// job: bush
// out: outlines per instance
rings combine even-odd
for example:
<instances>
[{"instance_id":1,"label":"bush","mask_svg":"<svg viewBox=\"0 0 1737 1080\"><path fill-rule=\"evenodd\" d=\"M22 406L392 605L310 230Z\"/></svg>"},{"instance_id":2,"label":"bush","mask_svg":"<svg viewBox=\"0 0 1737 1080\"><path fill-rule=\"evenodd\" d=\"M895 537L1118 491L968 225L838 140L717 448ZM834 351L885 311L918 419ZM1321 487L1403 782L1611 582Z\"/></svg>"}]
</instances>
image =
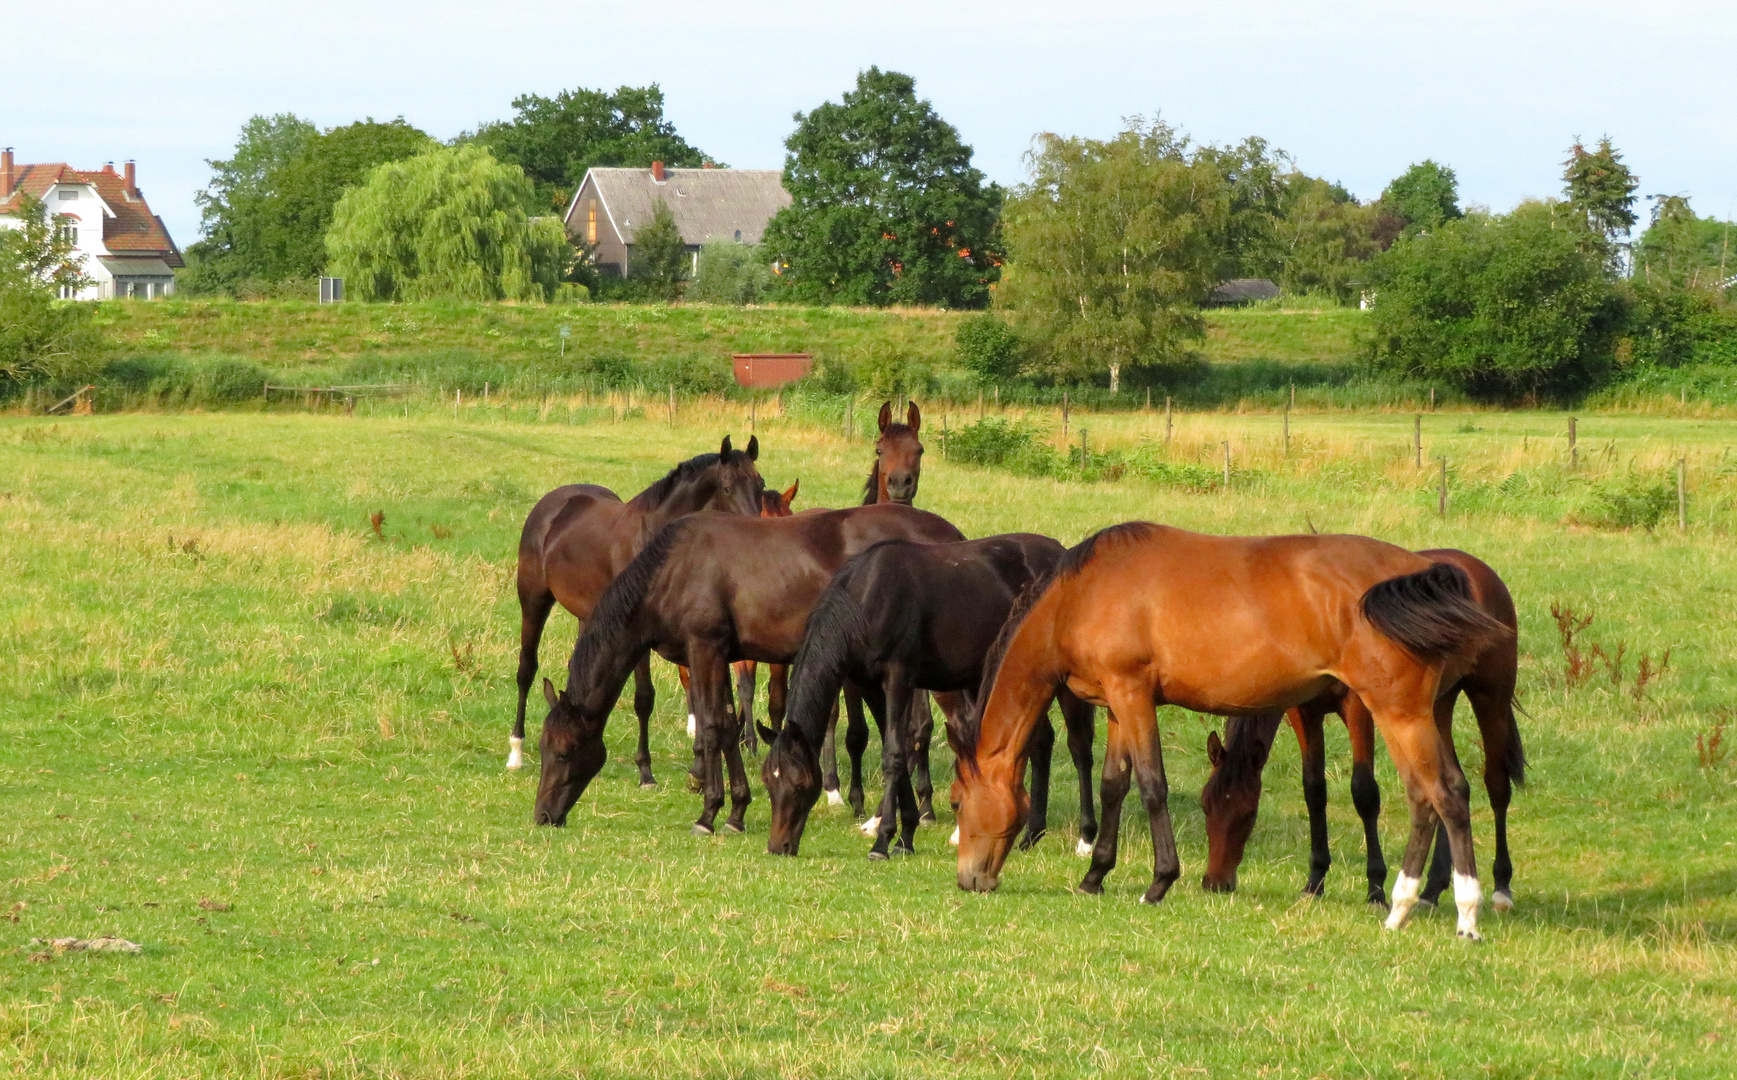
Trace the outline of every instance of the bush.
<instances>
[{"instance_id":1,"label":"bush","mask_svg":"<svg viewBox=\"0 0 1737 1080\"><path fill-rule=\"evenodd\" d=\"M964 320L956 332L955 339L960 363L986 382L1010 378L1018 374L1021 359L1022 343L1018 333L1003 320L985 312Z\"/></svg>"},{"instance_id":2,"label":"bush","mask_svg":"<svg viewBox=\"0 0 1737 1080\"><path fill-rule=\"evenodd\" d=\"M1028 422L997 417L989 417L948 434L947 457L964 463L1003 468L1026 476L1050 476L1058 472L1061 466L1059 455L1044 439L1046 430Z\"/></svg>"},{"instance_id":3,"label":"bush","mask_svg":"<svg viewBox=\"0 0 1737 1080\"><path fill-rule=\"evenodd\" d=\"M706 241L700 250L697 273L687 292L688 298L700 302L743 305L759 303L767 299L774 287L769 258L759 245L744 244L729 238L713 238Z\"/></svg>"},{"instance_id":4,"label":"bush","mask_svg":"<svg viewBox=\"0 0 1737 1080\"><path fill-rule=\"evenodd\" d=\"M1562 397L1583 393L1602 383L1612 371L1622 306L1614 287L1605 275L1603 247L1570 212L1552 203L1526 203L1504 217L1475 216L1446 222L1431 231L1401 241L1371 262L1374 298L1372 355L1376 365L1414 377L1449 380L1474 397L1499 398L1533 394Z\"/></svg>"},{"instance_id":5,"label":"bush","mask_svg":"<svg viewBox=\"0 0 1737 1080\"><path fill-rule=\"evenodd\" d=\"M1600 482L1591 489L1585 511L1577 516L1585 523L1606 528L1642 528L1650 532L1676 507L1677 498L1674 479L1655 480L1643 474L1631 471L1623 476Z\"/></svg>"},{"instance_id":6,"label":"bush","mask_svg":"<svg viewBox=\"0 0 1737 1080\"><path fill-rule=\"evenodd\" d=\"M220 358L202 365L198 372L194 389L200 400L211 403L229 403L250 400L264 396L264 385L268 378L267 372L256 364L238 359Z\"/></svg>"}]
</instances>

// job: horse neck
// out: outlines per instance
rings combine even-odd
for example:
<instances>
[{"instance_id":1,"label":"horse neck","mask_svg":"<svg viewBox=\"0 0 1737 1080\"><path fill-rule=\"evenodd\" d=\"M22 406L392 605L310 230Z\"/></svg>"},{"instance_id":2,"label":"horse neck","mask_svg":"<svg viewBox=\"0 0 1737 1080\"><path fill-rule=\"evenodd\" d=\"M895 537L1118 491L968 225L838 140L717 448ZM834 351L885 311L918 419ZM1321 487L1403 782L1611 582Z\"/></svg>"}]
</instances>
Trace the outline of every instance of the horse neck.
<instances>
[{"instance_id":1,"label":"horse neck","mask_svg":"<svg viewBox=\"0 0 1737 1080\"><path fill-rule=\"evenodd\" d=\"M998 668L993 685L978 722L975 758L979 773L1010 780L1022 773L1027 745L1034 726L1045 717L1064 673L1060 668L1044 613L1038 608L1029 613Z\"/></svg>"},{"instance_id":2,"label":"horse neck","mask_svg":"<svg viewBox=\"0 0 1737 1080\"><path fill-rule=\"evenodd\" d=\"M569 662L567 696L588 715L606 717L613 708L634 668L653 644L642 628L644 616L633 619L627 626L612 629L596 622L589 622L576 645Z\"/></svg>"},{"instance_id":3,"label":"horse neck","mask_svg":"<svg viewBox=\"0 0 1737 1080\"><path fill-rule=\"evenodd\" d=\"M663 526L680 517L705 509L708 500L701 498L698 485L690 483L676 486L660 500L653 501L647 497L650 492L643 492L626 505L629 519L636 519L643 541L655 535Z\"/></svg>"}]
</instances>

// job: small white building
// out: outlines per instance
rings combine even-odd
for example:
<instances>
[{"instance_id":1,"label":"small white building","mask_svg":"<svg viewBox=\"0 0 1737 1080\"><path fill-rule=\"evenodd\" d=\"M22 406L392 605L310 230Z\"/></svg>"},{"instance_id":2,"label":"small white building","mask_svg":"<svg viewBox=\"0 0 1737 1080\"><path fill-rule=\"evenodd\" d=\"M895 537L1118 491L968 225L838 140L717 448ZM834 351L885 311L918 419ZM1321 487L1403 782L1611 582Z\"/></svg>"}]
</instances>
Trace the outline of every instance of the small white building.
<instances>
[{"instance_id":1,"label":"small white building","mask_svg":"<svg viewBox=\"0 0 1737 1080\"><path fill-rule=\"evenodd\" d=\"M175 292L174 271L185 264L161 219L151 212L137 184L134 162L125 162L124 173L117 173L111 161L101 171L81 172L63 163L16 165L11 147L0 151L0 227L18 227L17 213L27 195L42 201L58 227L71 236L82 272L94 282L89 288L64 294L64 299L158 298Z\"/></svg>"}]
</instances>

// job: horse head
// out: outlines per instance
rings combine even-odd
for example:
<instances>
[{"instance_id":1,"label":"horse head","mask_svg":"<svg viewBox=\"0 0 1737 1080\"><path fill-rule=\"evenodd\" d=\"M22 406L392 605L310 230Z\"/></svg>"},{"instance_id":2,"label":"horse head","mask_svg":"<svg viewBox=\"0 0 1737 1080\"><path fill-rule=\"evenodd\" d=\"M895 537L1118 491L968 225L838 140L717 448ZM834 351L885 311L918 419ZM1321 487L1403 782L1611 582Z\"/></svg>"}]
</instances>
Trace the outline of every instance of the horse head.
<instances>
[{"instance_id":1,"label":"horse head","mask_svg":"<svg viewBox=\"0 0 1737 1080\"><path fill-rule=\"evenodd\" d=\"M1202 885L1208 891L1234 891L1237 881L1237 870L1256 820L1261 794L1262 772L1271 744L1256 738L1233 738L1233 747L1227 749L1216 731L1209 734L1207 745L1211 773L1201 792L1208 845L1208 864Z\"/></svg>"},{"instance_id":2,"label":"horse head","mask_svg":"<svg viewBox=\"0 0 1737 1080\"><path fill-rule=\"evenodd\" d=\"M890 401L883 403L878 420L880 433L875 444L876 461L870 480L876 484L876 490L868 493L870 501L888 501L911 505L917 495L924 449L919 437L921 422L920 410L914 402L909 402L904 423L894 422Z\"/></svg>"},{"instance_id":3,"label":"horse head","mask_svg":"<svg viewBox=\"0 0 1737 1080\"><path fill-rule=\"evenodd\" d=\"M770 747L762 767L762 779L771 804L771 824L768 842L768 853L795 856L810 813L821 793L822 783L819 756L795 726L787 722L781 733L775 734L761 724L759 732Z\"/></svg>"},{"instance_id":4,"label":"horse head","mask_svg":"<svg viewBox=\"0 0 1737 1080\"><path fill-rule=\"evenodd\" d=\"M564 826L569 812L590 782L601 770L608 757L603 737L605 716L593 717L555 690L551 682L545 677L542 688L550 710L544 723L541 739L541 774L533 821L538 825Z\"/></svg>"}]
</instances>

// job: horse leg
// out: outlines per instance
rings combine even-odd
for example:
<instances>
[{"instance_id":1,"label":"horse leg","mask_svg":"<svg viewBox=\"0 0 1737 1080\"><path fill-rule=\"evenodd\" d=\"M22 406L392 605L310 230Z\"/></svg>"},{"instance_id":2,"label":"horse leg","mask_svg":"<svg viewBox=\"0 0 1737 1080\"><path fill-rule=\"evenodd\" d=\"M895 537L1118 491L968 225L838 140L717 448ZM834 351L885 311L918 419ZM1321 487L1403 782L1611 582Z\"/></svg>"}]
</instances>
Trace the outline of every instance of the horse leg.
<instances>
[{"instance_id":1,"label":"horse leg","mask_svg":"<svg viewBox=\"0 0 1737 1080\"><path fill-rule=\"evenodd\" d=\"M750 754L757 757L759 753L758 739L752 713L752 706L756 688L756 665L754 661L742 661L733 666L736 678L738 717L742 730L742 742Z\"/></svg>"},{"instance_id":2,"label":"horse leg","mask_svg":"<svg viewBox=\"0 0 1737 1080\"><path fill-rule=\"evenodd\" d=\"M648 653L639 660L634 669L634 679L635 687L633 705L638 723L638 740L635 755L635 762L639 771L639 783L642 788L651 788L657 785L651 769L651 757L649 749L649 725L655 703L655 693L652 681L650 665L650 654Z\"/></svg>"},{"instance_id":3,"label":"horse leg","mask_svg":"<svg viewBox=\"0 0 1737 1080\"><path fill-rule=\"evenodd\" d=\"M863 757L869 738L869 732L863 716L861 690L848 682L843 689L847 719L845 746L850 757L851 779L849 801L853 814L860 818L864 812Z\"/></svg>"},{"instance_id":4,"label":"horse leg","mask_svg":"<svg viewBox=\"0 0 1737 1080\"><path fill-rule=\"evenodd\" d=\"M1025 833L1018 842L1019 850L1028 850L1039 842L1047 831L1048 803L1055 733L1047 713L1033 728L1026 747L1027 757L1031 772L1030 795Z\"/></svg>"},{"instance_id":5,"label":"horse leg","mask_svg":"<svg viewBox=\"0 0 1737 1080\"><path fill-rule=\"evenodd\" d=\"M1076 856L1089 857L1098 831L1097 819L1094 811L1091 781L1095 732L1095 708L1064 688L1056 695L1064 724L1069 751L1076 771L1080 805L1079 834L1075 851Z\"/></svg>"},{"instance_id":6,"label":"horse leg","mask_svg":"<svg viewBox=\"0 0 1737 1080\"><path fill-rule=\"evenodd\" d=\"M699 792L704 790L704 775L706 767L699 739L699 722L696 715L696 708L690 670L687 666L676 665L682 683L687 711L687 731L692 744L693 757L688 774L688 787L690 791ZM649 654L646 661L647 669L646 682L649 686Z\"/></svg>"},{"instance_id":7,"label":"horse leg","mask_svg":"<svg viewBox=\"0 0 1737 1080\"><path fill-rule=\"evenodd\" d=\"M1102 879L1114 868L1117 858L1120 819L1123 802L1131 784L1131 767L1124 748L1120 723L1112 709L1109 719L1105 758L1103 762L1100 793L1102 808L1102 821L1093 847L1090 866L1079 887L1080 892L1096 895L1102 892Z\"/></svg>"},{"instance_id":8,"label":"horse leg","mask_svg":"<svg viewBox=\"0 0 1737 1080\"><path fill-rule=\"evenodd\" d=\"M788 666L780 664L768 665L768 687L767 702L768 726L775 734L782 732L786 710L786 696L788 684Z\"/></svg>"},{"instance_id":9,"label":"horse leg","mask_svg":"<svg viewBox=\"0 0 1737 1080\"><path fill-rule=\"evenodd\" d=\"M1383 908L1387 907L1385 884L1387 870L1378 829L1381 800L1380 790L1373 772L1374 732L1373 721L1369 711L1355 694L1348 694L1342 706L1342 714L1350 739L1353 761L1351 785L1352 800L1363 826L1366 849L1367 903Z\"/></svg>"},{"instance_id":10,"label":"horse leg","mask_svg":"<svg viewBox=\"0 0 1737 1080\"><path fill-rule=\"evenodd\" d=\"M734 730L728 730L723 707L728 694L728 667L721 652L709 646L689 645L688 655L691 678L688 700L696 715L696 753L700 767L703 798L702 813L691 830L697 835L713 835L716 816L723 806L725 795L723 769L724 749Z\"/></svg>"},{"instance_id":11,"label":"horse leg","mask_svg":"<svg viewBox=\"0 0 1737 1080\"><path fill-rule=\"evenodd\" d=\"M1444 823L1438 823L1428 873L1420 897L1420 905L1432 908L1436 906L1440 895L1451 884L1451 846ZM1452 759L1458 765L1457 752L1452 735L1452 720L1458 692L1457 688L1439 697L1435 705L1435 714L1437 727Z\"/></svg>"},{"instance_id":12,"label":"horse leg","mask_svg":"<svg viewBox=\"0 0 1737 1080\"><path fill-rule=\"evenodd\" d=\"M889 856L889 845L895 854L914 853L914 835L918 819L918 808L908 768L908 735L917 694L902 671L894 669L886 680L881 708L875 710L882 718L882 768L885 787L877 816L871 820L875 842L869 854L869 859L884 860ZM898 844L892 847L895 833L899 834ZM865 823L864 832L871 831Z\"/></svg>"},{"instance_id":13,"label":"horse leg","mask_svg":"<svg viewBox=\"0 0 1737 1080\"><path fill-rule=\"evenodd\" d=\"M551 591L520 588L519 595L521 610L521 641L517 680L518 696L514 723L509 742L509 757L505 767L514 770L522 768L526 710L529 691L535 680L539 664L538 651L542 634L556 599Z\"/></svg>"},{"instance_id":14,"label":"horse leg","mask_svg":"<svg viewBox=\"0 0 1737 1080\"><path fill-rule=\"evenodd\" d=\"M1512 682L1502 686L1490 687L1467 685L1466 692L1479 724L1484 746L1484 781L1493 813L1496 844L1492 869L1494 889L1490 904L1494 910L1503 911L1513 908L1511 885L1512 867L1508 845L1506 821L1514 779L1510 772L1510 759L1515 753L1513 744L1518 731L1513 719L1513 691Z\"/></svg>"},{"instance_id":15,"label":"horse leg","mask_svg":"<svg viewBox=\"0 0 1737 1080\"><path fill-rule=\"evenodd\" d=\"M723 722L720 745L728 772L731 812L724 826L728 832L745 833L745 815L751 799L751 790L742 755L741 720L732 697L728 666L722 669L719 690L722 708L719 714Z\"/></svg>"},{"instance_id":16,"label":"horse leg","mask_svg":"<svg viewBox=\"0 0 1737 1080\"><path fill-rule=\"evenodd\" d=\"M835 700L831 707L821 750L821 757L823 772L823 788L829 806L839 806L845 803L840 791L840 782L838 774L838 761L836 743L836 733L840 712L839 702Z\"/></svg>"},{"instance_id":17,"label":"horse leg","mask_svg":"<svg viewBox=\"0 0 1737 1080\"><path fill-rule=\"evenodd\" d=\"M930 706L932 695L927 691L918 689L912 698L910 737L906 744L909 748L908 770L913 782L918 806L917 822L932 823L936 820L933 808L933 787L930 769L930 750L934 726L933 712Z\"/></svg>"},{"instance_id":18,"label":"horse leg","mask_svg":"<svg viewBox=\"0 0 1737 1080\"><path fill-rule=\"evenodd\" d=\"M1154 853L1153 882L1141 899L1148 904L1158 904L1180 875L1180 865L1168 803L1168 783L1163 761L1161 743L1151 688L1131 683L1106 687L1106 696L1124 725L1123 737L1143 802L1147 810Z\"/></svg>"},{"instance_id":19,"label":"horse leg","mask_svg":"<svg viewBox=\"0 0 1737 1080\"><path fill-rule=\"evenodd\" d=\"M1424 863L1438 818L1446 826L1453 860L1453 877L1459 937L1478 940L1477 915L1481 897L1470 830L1468 784L1453 755L1427 711L1419 716L1381 723L1390 753L1404 780L1414 814L1411 835L1393 893L1393 908L1385 924L1390 930L1403 926L1418 900ZM1380 712L1376 712L1378 724L1383 720Z\"/></svg>"},{"instance_id":20,"label":"horse leg","mask_svg":"<svg viewBox=\"0 0 1737 1080\"><path fill-rule=\"evenodd\" d=\"M1324 737L1322 729L1323 710L1306 705L1289 711L1289 717L1300 746L1304 800L1309 816L1311 847L1309 875L1304 891L1306 895L1320 896L1324 891L1324 879L1331 865L1327 820L1327 789L1325 775Z\"/></svg>"}]
</instances>

